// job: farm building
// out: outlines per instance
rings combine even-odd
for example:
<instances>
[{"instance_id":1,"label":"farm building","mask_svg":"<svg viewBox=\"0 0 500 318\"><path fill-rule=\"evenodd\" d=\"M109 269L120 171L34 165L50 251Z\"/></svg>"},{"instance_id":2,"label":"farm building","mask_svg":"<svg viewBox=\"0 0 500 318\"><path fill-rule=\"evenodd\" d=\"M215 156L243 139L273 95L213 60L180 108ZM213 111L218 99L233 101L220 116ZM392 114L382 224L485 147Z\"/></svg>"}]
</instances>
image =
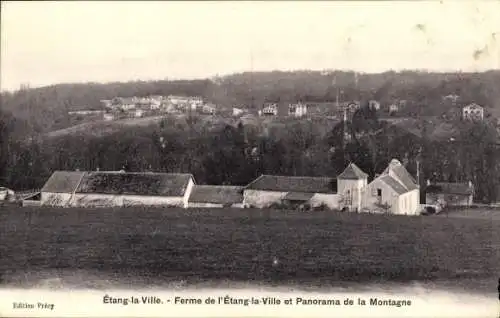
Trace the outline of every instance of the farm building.
<instances>
[{"instance_id":1,"label":"farm building","mask_svg":"<svg viewBox=\"0 0 500 318\"><path fill-rule=\"evenodd\" d=\"M427 185L425 190L426 196L426 204L439 205L443 207L448 205L459 206L469 206L473 204L474 187L472 182L461 183L441 182L432 183L429 181L427 181Z\"/></svg>"},{"instance_id":2,"label":"farm building","mask_svg":"<svg viewBox=\"0 0 500 318\"><path fill-rule=\"evenodd\" d=\"M305 203L309 203L312 206L319 206L324 205L336 210L339 206L339 197L336 190L336 179L327 177L307 177L262 175L247 186L244 190L244 198L243 202L245 206L251 206L259 208L268 207L274 204L289 204L293 205Z\"/></svg>"},{"instance_id":3,"label":"farm building","mask_svg":"<svg viewBox=\"0 0 500 318\"><path fill-rule=\"evenodd\" d=\"M362 199L363 191L367 185L367 181L368 175L353 163L350 163L346 168L337 178L338 192L342 197L342 202L341 207L349 211L360 211L362 206Z\"/></svg>"},{"instance_id":4,"label":"farm building","mask_svg":"<svg viewBox=\"0 0 500 318\"><path fill-rule=\"evenodd\" d=\"M68 206L73 198L76 190L82 179L85 173L77 171L55 171L47 181L40 191L40 205L57 206Z\"/></svg>"},{"instance_id":5,"label":"farm building","mask_svg":"<svg viewBox=\"0 0 500 318\"><path fill-rule=\"evenodd\" d=\"M14 199L15 198L15 194L13 190L4 187L0 187L0 201L9 201Z\"/></svg>"},{"instance_id":6,"label":"farm building","mask_svg":"<svg viewBox=\"0 0 500 318\"><path fill-rule=\"evenodd\" d=\"M243 207L243 187L235 186L225 186L203 185L195 185L190 195L188 202L188 207L236 207Z\"/></svg>"},{"instance_id":7,"label":"farm building","mask_svg":"<svg viewBox=\"0 0 500 318\"><path fill-rule=\"evenodd\" d=\"M119 206L140 205L175 206L186 207L189 196L194 184L194 178L189 174L149 173L103 172L89 172L55 171L41 190L41 205L56 206Z\"/></svg>"},{"instance_id":8,"label":"farm building","mask_svg":"<svg viewBox=\"0 0 500 318\"><path fill-rule=\"evenodd\" d=\"M189 196L195 183L193 176L189 174L161 173L154 173L150 172L144 173L108 172L87 172L81 180L75 193L72 205L79 206L134 206L138 205L149 206L168 206L187 207Z\"/></svg>"},{"instance_id":9,"label":"farm building","mask_svg":"<svg viewBox=\"0 0 500 318\"><path fill-rule=\"evenodd\" d=\"M484 108L479 105L475 103L472 103L462 108L462 115L464 120L483 120L484 116Z\"/></svg>"},{"instance_id":10,"label":"farm building","mask_svg":"<svg viewBox=\"0 0 500 318\"><path fill-rule=\"evenodd\" d=\"M409 214L411 215L418 214L420 210L420 191L419 186L415 180L406 169L397 159L393 159L383 173L377 177L368 185L364 191L364 200L363 204L364 208L373 211L378 211L389 212L393 214Z\"/></svg>"}]
</instances>

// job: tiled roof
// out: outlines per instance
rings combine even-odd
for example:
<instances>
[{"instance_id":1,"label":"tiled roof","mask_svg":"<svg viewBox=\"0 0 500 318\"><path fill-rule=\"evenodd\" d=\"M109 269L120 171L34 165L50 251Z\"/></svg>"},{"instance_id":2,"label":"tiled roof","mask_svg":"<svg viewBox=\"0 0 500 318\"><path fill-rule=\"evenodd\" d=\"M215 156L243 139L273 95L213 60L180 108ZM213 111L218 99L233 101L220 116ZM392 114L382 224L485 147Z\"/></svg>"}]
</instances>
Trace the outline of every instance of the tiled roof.
<instances>
[{"instance_id":1,"label":"tiled roof","mask_svg":"<svg viewBox=\"0 0 500 318\"><path fill-rule=\"evenodd\" d=\"M71 193L75 191L78 185L85 173L86 172L68 171L55 171L47 181L41 190L41 192L62 193Z\"/></svg>"},{"instance_id":2,"label":"tiled roof","mask_svg":"<svg viewBox=\"0 0 500 318\"><path fill-rule=\"evenodd\" d=\"M365 179L369 176L365 173L358 167L353 163L350 163L347 167L336 179L353 180Z\"/></svg>"},{"instance_id":3,"label":"tiled roof","mask_svg":"<svg viewBox=\"0 0 500 318\"><path fill-rule=\"evenodd\" d=\"M415 179L411 176L404 166L397 160L393 159L383 173L386 175L390 175L399 181L407 190L407 191L411 191L420 188L417 184Z\"/></svg>"},{"instance_id":4,"label":"tiled roof","mask_svg":"<svg viewBox=\"0 0 500 318\"><path fill-rule=\"evenodd\" d=\"M313 177L281 176L262 175L246 187L246 189L257 190L277 191L284 192L296 192L319 193L336 193L337 188L336 179L327 177Z\"/></svg>"},{"instance_id":5,"label":"tiled roof","mask_svg":"<svg viewBox=\"0 0 500 318\"><path fill-rule=\"evenodd\" d=\"M383 175L385 176L381 176L380 179L382 181L388 185L397 193L401 195L407 192L406 188L397 180L396 179L389 175Z\"/></svg>"},{"instance_id":6,"label":"tiled roof","mask_svg":"<svg viewBox=\"0 0 500 318\"><path fill-rule=\"evenodd\" d=\"M426 187L426 192L429 193L440 193L451 194L468 195L472 195L474 191L474 188L467 183L455 183L443 182L439 182L430 185Z\"/></svg>"},{"instance_id":7,"label":"tiled roof","mask_svg":"<svg viewBox=\"0 0 500 318\"><path fill-rule=\"evenodd\" d=\"M112 194L143 195L160 196L183 196L186 190L189 181L192 177L192 174L161 173L136 173L114 172L88 172L84 177L77 190L77 193Z\"/></svg>"},{"instance_id":8,"label":"tiled roof","mask_svg":"<svg viewBox=\"0 0 500 318\"><path fill-rule=\"evenodd\" d=\"M190 196L188 202L193 203L205 203L226 204L243 203L243 187L235 186L223 186L201 185L194 186Z\"/></svg>"}]
</instances>

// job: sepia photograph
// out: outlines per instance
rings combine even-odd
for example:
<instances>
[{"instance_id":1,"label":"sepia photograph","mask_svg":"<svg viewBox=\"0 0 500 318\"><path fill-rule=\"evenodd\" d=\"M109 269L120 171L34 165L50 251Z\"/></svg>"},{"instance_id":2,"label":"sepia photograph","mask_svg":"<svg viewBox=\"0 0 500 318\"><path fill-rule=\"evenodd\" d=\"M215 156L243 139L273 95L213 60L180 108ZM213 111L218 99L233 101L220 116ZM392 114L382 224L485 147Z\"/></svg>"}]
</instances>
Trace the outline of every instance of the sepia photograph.
<instances>
[{"instance_id":1,"label":"sepia photograph","mask_svg":"<svg viewBox=\"0 0 500 318\"><path fill-rule=\"evenodd\" d=\"M0 317L461 317L500 318L500 1L457 1L1 1L0 110Z\"/></svg>"}]
</instances>

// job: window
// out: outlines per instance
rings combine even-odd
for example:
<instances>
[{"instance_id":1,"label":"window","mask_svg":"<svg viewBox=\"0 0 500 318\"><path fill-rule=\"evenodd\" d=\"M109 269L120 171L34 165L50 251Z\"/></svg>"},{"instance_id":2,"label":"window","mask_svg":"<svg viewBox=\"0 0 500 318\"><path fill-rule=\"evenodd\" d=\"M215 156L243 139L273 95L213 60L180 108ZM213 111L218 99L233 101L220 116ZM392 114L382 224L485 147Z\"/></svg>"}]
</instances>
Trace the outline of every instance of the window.
<instances>
[{"instance_id":1,"label":"window","mask_svg":"<svg viewBox=\"0 0 500 318\"><path fill-rule=\"evenodd\" d=\"M382 189L378 188L377 191L377 196L381 197L382 195Z\"/></svg>"},{"instance_id":2,"label":"window","mask_svg":"<svg viewBox=\"0 0 500 318\"><path fill-rule=\"evenodd\" d=\"M372 190L372 196L377 196L377 189L375 188L370 189Z\"/></svg>"},{"instance_id":3,"label":"window","mask_svg":"<svg viewBox=\"0 0 500 318\"><path fill-rule=\"evenodd\" d=\"M346 191L345 200L345 204L347 205L351 205L352 203L352 198L350 190L348 190Z\"/></svg>"}]
</instances>

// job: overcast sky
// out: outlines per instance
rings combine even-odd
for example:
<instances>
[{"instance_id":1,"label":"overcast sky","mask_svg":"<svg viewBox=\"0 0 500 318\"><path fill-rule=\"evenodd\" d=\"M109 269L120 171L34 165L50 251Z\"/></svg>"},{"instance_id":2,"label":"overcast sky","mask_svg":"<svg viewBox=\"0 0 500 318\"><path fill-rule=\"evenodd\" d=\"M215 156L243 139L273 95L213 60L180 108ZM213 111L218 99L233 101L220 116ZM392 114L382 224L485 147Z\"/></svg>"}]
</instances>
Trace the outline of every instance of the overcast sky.
<instances>
[{"instance_id":1,"label":"overcast sky","mask_svg":"<svg viewBox=\"0 0 500 318\"><path fill-rule=\"evenodd\" d=\"M67 82L147 80L169 78L197 78L250 70L339 69L351 69L366 72L379 72L391 69L461 70L466 71L499 68L500 14L500 1L445 1L426 2L418 1L322 2L318 1L272 2L101 2L67 1L45 2L14 2L2 1L1 20L1 89L17 89L22 83L38 86Z\"/></svg>"}]
</instances>

